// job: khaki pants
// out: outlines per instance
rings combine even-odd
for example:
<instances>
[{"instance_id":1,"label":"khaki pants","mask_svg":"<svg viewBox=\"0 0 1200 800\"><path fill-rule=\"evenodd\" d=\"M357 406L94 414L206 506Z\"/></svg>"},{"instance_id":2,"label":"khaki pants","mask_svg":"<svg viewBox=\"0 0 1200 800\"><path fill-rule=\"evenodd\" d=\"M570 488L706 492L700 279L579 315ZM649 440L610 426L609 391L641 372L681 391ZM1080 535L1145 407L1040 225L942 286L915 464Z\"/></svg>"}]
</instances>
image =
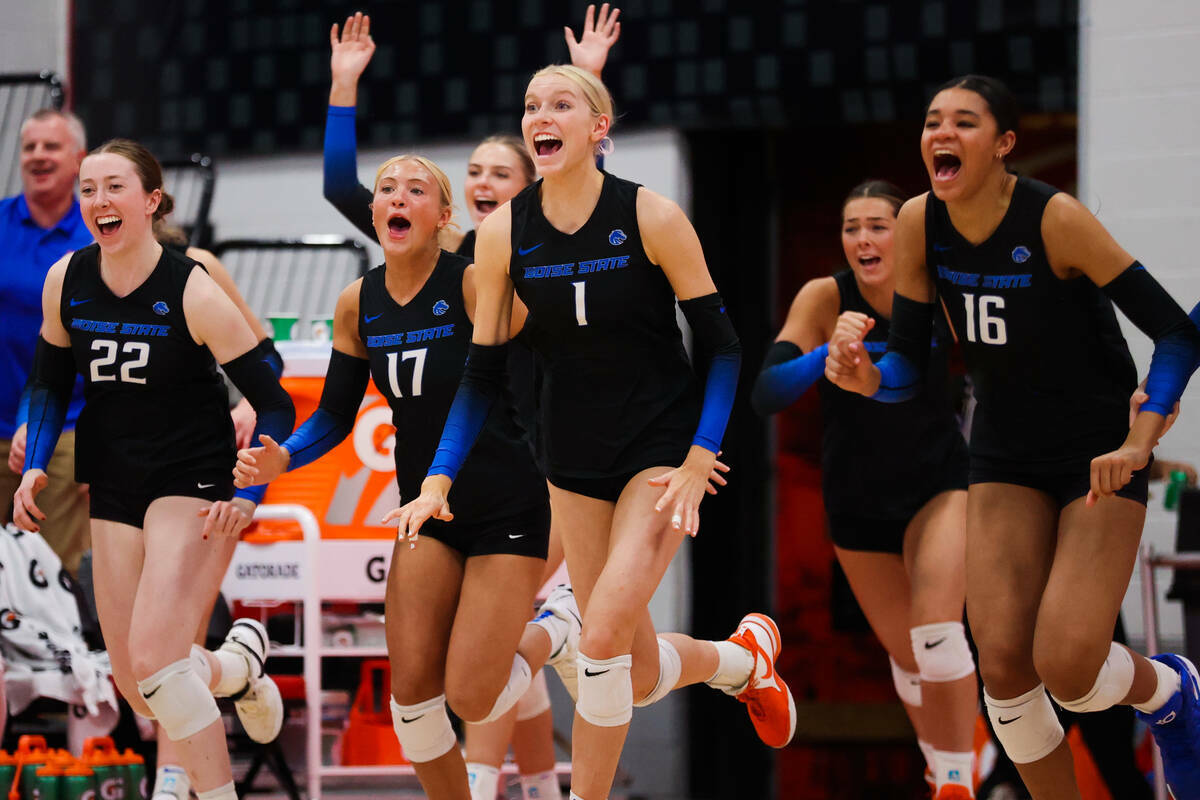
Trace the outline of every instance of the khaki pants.
<instances>
[{"instance_id":1,"label":"khaki pants","mask_svg":"<svg viewBox=\"0 0 1200 800\"><path fill-rule=\"evenodd\" d=\"M66 568L73 574L77 571L81 557L90 547L89 507L87 489L74 481L75 432L71 430L62 433L47 470L48 484L35 501L47 518L41 525L42 536L59 556ZM0 519L6 522L12 519L13 496L20 483L21 476L12 472L7 464L12 440L0 440Z\"/></svg>"}]
</instances>

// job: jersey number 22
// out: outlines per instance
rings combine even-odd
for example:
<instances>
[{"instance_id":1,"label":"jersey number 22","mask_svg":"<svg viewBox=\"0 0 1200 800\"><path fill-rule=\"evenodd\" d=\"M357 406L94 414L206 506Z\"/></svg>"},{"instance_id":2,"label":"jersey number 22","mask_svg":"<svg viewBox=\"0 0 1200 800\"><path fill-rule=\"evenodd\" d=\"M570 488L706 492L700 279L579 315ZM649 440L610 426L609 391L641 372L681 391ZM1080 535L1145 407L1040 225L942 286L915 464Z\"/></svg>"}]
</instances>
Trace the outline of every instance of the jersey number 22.
<instances>
[{"instance_id":1,"label":"jersey number 22","mask_svg":"<svg viewBox=\"0 0 1200 800\"><path fill-rule=\"evenodd\" d=\"M106 368L114 365L117 360L119 344L113 340L96 339L92 342L91 351L102 353L90 362L90 379L92 383L118 380L117 370L106 372ZM135 376L132 371L147 366L151 346L147 342L126 341L120 352L133 358L124 360L119 369L119 378L123 383L146 384L147 380L144 376Z\"/></svg>"}]
</instances>

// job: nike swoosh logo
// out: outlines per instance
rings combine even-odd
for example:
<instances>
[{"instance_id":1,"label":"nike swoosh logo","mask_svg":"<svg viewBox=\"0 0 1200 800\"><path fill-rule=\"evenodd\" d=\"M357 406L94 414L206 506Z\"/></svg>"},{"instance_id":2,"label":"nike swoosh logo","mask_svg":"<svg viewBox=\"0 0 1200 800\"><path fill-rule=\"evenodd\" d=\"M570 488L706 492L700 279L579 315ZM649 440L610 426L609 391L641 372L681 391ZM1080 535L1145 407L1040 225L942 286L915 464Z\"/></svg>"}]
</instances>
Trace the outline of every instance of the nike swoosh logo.
<instances>
[{"instance_id":1,"label":"nike swoosh logo","mask_svg":"<svg viewBox=\"0 0 1200 800\"><path fill-rule=\"evenodd\" d=\"M149 699L156 694L161 687L161 685L156 687L148 693L143 693L144 699Z\"/></svg>"},{"instance_id":2,"label":"nike swoosh logo","mask_svg":"<svg viewBox=\"0 0 1200 800\"><path fill-rule=\"evenodd\" d=\"M1010 724L1022 718L1020 716L1005 720L1002 716L998 718L999 725L1005 725Z\"/></svg>"},{"instance_id":3,"label":"nike swoosh logo","mask_svg":"<svg viewBox=\"0 0 1200 800\"><path fill-rule=\"evenodd\" d=\"M606 669L594 672L585 667L584 675L588 677L593 677L597 676L602 675L610 671L610 669Z\"/></svg>"},{"instance_id":4,"label":"nike swoosh logo","mask_svg":"<svg viewBox=\"0 0 1200 800\"><path fill-rule=\"evenodd\" d=\"M365 324L369 324L374 321L381 317L384 314L380 313L373 316L364 315L363 319Z\"/></svg>"},{"instance_id":5,"label":"nike swoosh logo","mask_svg":"<svg viewBox=\"0 0 1200 800\"><path fill-rule=\"evenodd\" d=\"M769 687L778 690L780 687L773 674L771 668L765 659L756 659L756 671L754 681L754 688L760 688Z\"/></svg>"},{"instance_id":6,"label":"nike swoosh logo","mask_svg":"<svg viewBox=\"0 0 1200 800\"><path fill-rule=\"evenodd\" d=\"M932 649L938 646L946 640L944 636L943 638L936 640L938 641L924 643L925 650Z\"/></svg>"},{"instance_id":7,"label":"nike swoosh logo","mask_svg":"<svg viewBox=\"0 0 1200 800\"><path fill-rule=\"evenodd\" d=\"M518 253L521 257L529 254L541 247L545 243L540 243L528 248L518 247Z\"/></svg>"},{"instance_id":8,"label":"nike swoosh logo","mask_svg":"<svg viewBox=\"0 0 1200 800\"><path fill-rule=\"evenodd\" d=\"M423 718L424 714L411 718L401 716L401 722L405 724L411 723Z\"/></svg>"},{"instance_id":9,"label":"nike swoosh logo","mask_svg":"<svg viewBox=\"0 0 1200 800\"><path fill-rule=\"evenodd\" d=\"M508 538L511 539L515 539L524 538L522 537L526 534L508 534Z\"/></svg>"},{"instance_id":10,"label":"nike swoosh logo","mask_svg":"<svg viewBox=\"0 0 1200 800\"><path fill-rule=\"evenodd\" d=\"M214 487L216 483L205 484L201 483L197 483L197 489L205 489Z\"/></svg>"},{"instance_id":11,"label":"nike swoosh logo","mask_svg":"<svg viewBox=\"0 0 1200 800\"><path fill-rule=\"evenodd\" d=\"M91 301L94 298L87 298L82 300L70 299L69 303L71 308Z\"/></svg>"}]
</instances>

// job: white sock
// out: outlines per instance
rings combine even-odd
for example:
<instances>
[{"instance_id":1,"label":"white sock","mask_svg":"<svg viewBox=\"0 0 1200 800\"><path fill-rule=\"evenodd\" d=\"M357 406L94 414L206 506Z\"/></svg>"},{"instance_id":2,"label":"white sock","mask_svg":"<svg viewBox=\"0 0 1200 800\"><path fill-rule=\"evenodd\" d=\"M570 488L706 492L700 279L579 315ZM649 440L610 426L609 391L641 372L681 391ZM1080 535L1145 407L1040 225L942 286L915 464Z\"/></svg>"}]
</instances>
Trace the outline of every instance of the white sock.
<instances>
[{"instance_id":1,"label":"white sock","mask_svg":"<svg viewBox=\"0 0 1200 800\"><path fill-rule=\"evenodd\" d=\"M171 764L160 764L156 770L154 786L152 793L152 798L174 798L178 800L188 800L190 791L190 780L186 771L182 766Z\"/></svg>"},{"instance_id":2,"label":"white sock","mask_svg":"<svg viewBox=\"0 0 1200 800\"><path fill-rule=\"evenodd\" d=\"M189 656L193 669L203 682L207 686L211 688L212 682L212 668L207 656L207 651L199 645L193 644L190 650Z\"/></svg>"},{"instance_id":3,"label":"white sock","mask_svg":"<svg viewBox=\"0 0 1200 800\"><path fill-rule=\"evenodd\" d=\"M717 670L705 683L711 687L724 690L729 689L740 689L748 683L753 672L755 664L755 656L745 648L733 642L727 641L715 641L711 643L717 648L719 662Z\"/></svg>"},{"instance_id":4,"label":"white sock","mask_svg":"<svg viewBox=\"0 0 1200 800\"><path fill-rule=\"evenodd\" d=\"M931 744L918 738L918 746L924 757L928 769L936 778L936 773L935 750Z\"/></svg>"},{"instance_id":5,"label":"white sock","mask_svg":"<svg viewBox=\"0 0 1200 800\"><path fill-rule=\"evenodd\" d=\"M520 781L523 800L562 800L561 791L557 775L554 769L534 775L520 775Z\"/></svg>"},{"instance_id":6,"label":"white sock","mask_svg":"<svg viewBox=\"0 0 1200 800\"><path fill-rule=\"evenodd\" d=\"M542 613L528 623L543 628L550 640L551 645L550 652L551 656L559 652L563 646L569 633L569 627L566 621L551 613Z\"/></svg>"},{"instance_id":7,"label":"white sock","mask_svg":"<svg viewBox=\"0 0 1200 800\"><path fill-rule=\"evenodd\" d=\"M237 800L234 781L231 781L226 784L211 790L196 793L198 800Z\"/></svg>"},{"instance_id":8,"label":"white sock","mask_svg":"<svg viewBox=\"0 0 1200 800\"><path fill-rule=\"evenodd\" d=\"M500 773L498 768L483 763L469 762L466 764L471 800L496 800Z\"/></svg>"},{"instance_id":9,"label":"white sock","mask_svg":"<svg viewBox=\"0 0 1200 800\"><path fill-rule=\"evenodd\" d=\"M217 649L213 654L220 666L220 677L212 690L215 697L227 697L238 693L246 687L250 678L250 665L247 657L229 650Z\"/></svg>"},{"instance_id":10,"label":"white sock","mask_svg":"<svg viewBox=\"0 0 1200 800\"><path fill-rule=\"evenodd\" d=\"M973 786L972 771L974 754L970 751L963 752L943 751L934 749L935 776L936 784L939 789L946 784L956 784L964 786L970 790Z\"/></svg>"},{"instance_id":11,"label":"white sock","mask_svg":"<svg viewBox=\"0 0 1200 800\"><path fill-rule=\"evenodd\" d=\"M1180 675L1167 665L1159 661L1150 660L1150 664L1154 668L1158 678L1157 686L1154 693L1146 702L1139 704L1133 704L1134 708L1144 713L1152 714L1160 710L1181 687Z\"/></svg>"}]
</instances>

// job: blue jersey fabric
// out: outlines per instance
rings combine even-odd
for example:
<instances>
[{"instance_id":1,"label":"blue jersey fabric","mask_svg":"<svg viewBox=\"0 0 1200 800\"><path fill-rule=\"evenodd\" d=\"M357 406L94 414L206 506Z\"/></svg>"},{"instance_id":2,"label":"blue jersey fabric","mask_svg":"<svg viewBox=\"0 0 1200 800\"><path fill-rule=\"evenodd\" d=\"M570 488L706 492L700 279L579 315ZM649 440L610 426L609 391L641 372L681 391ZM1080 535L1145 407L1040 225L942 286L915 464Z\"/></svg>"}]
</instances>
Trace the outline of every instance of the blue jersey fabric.
<instances>
[{"instance_id":1,"label":"blue jersey fabric","mask_svg":"<svg viewBox=\"0 0 1200 800\"><path fill-rule=\"evenodd\" d=\"M11 439L15 430L19 401L32 367L35 347L42 322L42 289L48 269L64 255L91 243L92 237L82 218L78 201L74 200L70 209L62 219L50 229L42 229L33 219L23 194L0 200L0 307L4 310L0 326L0 440ZM65 428L73 428L83 402L82 381L77 379L67 412Z\"/></svg>"}]
</instances>

